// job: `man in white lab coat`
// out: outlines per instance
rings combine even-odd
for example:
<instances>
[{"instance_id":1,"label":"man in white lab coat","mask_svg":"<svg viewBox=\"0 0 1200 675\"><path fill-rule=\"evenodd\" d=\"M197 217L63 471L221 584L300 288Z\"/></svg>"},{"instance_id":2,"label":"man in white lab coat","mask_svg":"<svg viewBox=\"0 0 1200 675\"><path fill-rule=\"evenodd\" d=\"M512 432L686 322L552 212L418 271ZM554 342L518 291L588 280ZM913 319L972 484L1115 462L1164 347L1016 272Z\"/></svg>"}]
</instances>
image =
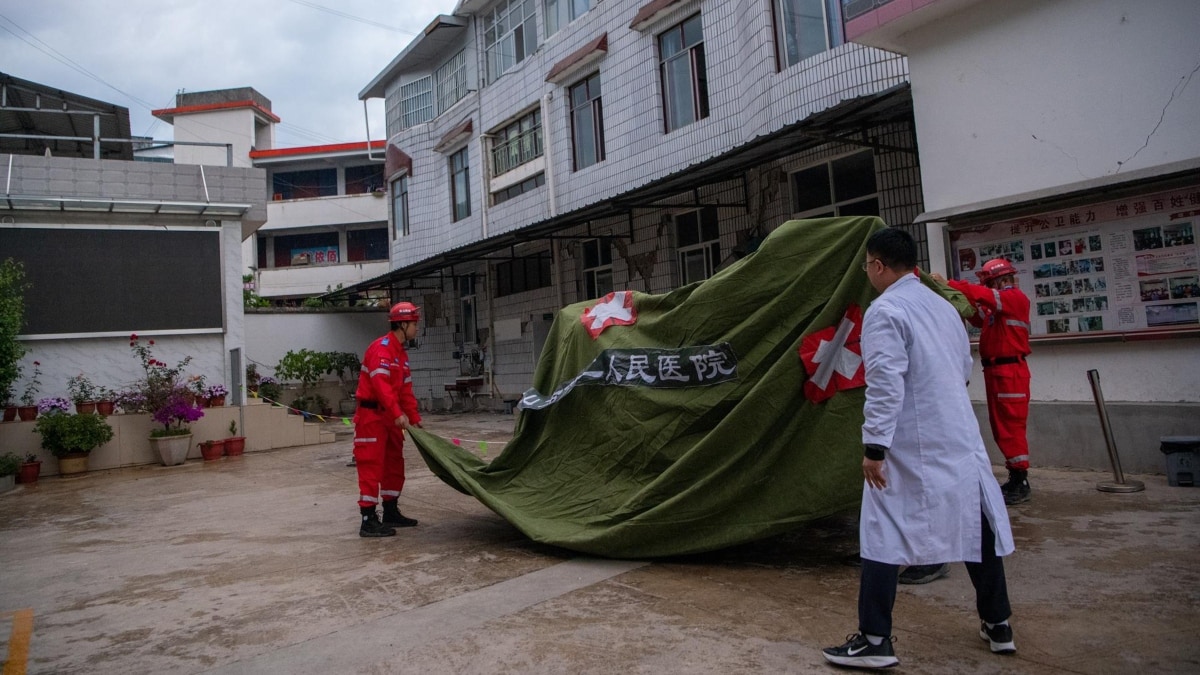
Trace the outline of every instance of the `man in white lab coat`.
<instances>
[{"instance_id":1,"label":"man in white lab coat","mask_svg":"<svg viewBox=\"0 0 1200 675\"><path fill-rule=\"evenodd\" d=\"M875 232L867 241L864 268L873 287L881 293L865 313L861 341L867 385L863 430L865 481L860 520L860 545L862 564L859 600L859 629L843 646L824 649L825 659L840 665L881 668L895 665L891 618L900 566L964 561L976 592L976 608L981 619L980 634L995 654L1016 652L1008 619L1011 614L1002 559L1014 550L1008 515L991 467L966 388L972 365L969 340L957 311L944 299L923 285L916 275L916 244L903 230L889 228Z\"/></svg>"}]
</instances>

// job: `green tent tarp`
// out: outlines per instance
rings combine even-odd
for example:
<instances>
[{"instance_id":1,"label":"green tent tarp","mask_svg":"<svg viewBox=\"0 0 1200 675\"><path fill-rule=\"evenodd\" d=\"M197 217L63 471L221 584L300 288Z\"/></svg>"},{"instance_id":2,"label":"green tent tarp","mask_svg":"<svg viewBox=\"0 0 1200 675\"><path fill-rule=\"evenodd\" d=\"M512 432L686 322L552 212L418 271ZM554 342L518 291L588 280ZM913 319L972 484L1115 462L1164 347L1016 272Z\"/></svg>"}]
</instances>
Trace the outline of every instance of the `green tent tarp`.
<instances>
[{"instance_id":1,"label":"green tent tarp","mask_svg":"<svg viewBox=\"0 0 1200 675\"><path fill-rule=\"evenodd\" d=\"M580 319L596 300L571 305L558 312L534 375L534 390L546 398L620 350L674 349L728 345L736 359L736 379L682 389L581 382L543 409L522 409L512 441L489 463L450 441L416 428L411 434L431 470L451 486L478 499L536 541L600 556L630 558L667 556L712 550L785 532L798 524L857 506L862 490L860 431L864 388L849 388L815 404L802 391L807 375L797 349L805 335L840 324L850 304L864 309L875 294L860 268L868 235L885 225L875 217L789 221L774 231L755 252L704 281L661 295L633 293L636 324L609 326L594 340Z\"/></svg>"}]
</instances>

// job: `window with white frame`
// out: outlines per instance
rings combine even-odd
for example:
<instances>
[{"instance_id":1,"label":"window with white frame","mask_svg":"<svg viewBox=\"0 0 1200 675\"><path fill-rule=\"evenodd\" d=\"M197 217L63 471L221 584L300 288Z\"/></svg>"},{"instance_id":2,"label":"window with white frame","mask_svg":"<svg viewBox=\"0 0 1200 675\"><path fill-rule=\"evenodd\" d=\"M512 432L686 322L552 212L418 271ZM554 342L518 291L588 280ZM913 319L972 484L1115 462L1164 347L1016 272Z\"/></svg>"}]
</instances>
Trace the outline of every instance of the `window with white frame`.
<instances>
[{"instance_id":1,"label":"window with white frame","mask_svg":"<svg viewBox=\"0 0 1200 675\"><path fill-rule=\"evenodd\" d=\"M498 130L492 134L492 174L498 176L543 155L543 135L540 109L534 109L513 122Z\"/></svg>"},{"instance_id":2,"label":"window with white frame","mask_svg":"<svg viewBox=\"0 0 1200 675\"><path fill-rule=\"evenodd\" d=\"M589 299L602 297L613 291L613 275L611 245L609 239L590 239L582 242L583 270L585 290L585 297Z\"/></svg>"},{"instance_id":3,"label":"window with white frame","mask_svg":"<svg viewBox=\"0 0 1200 675\"><path fill-rule=\"evenodd\" d=\"M466 53L463 49L436 70L435 75L438 103L438 114L442 114L467 94Z\"/></svg>"},{"instance_id":4,"label":"window with white frame","mask_svg":"<svg viewBox=\"0 0 1200 675\"><path fill-rule=\"evenodd\" d=\"M604 160L605 157L600 75L597 71L569 89L574 170L580 170Z\"/></svg>"},{"instance_id":5,"label":"window with white frame","mask_svg":"<svg viewBox=\"0 0 1200 675\"><path fill-rule=\"evenodd\" d=\"M825 51L844 42L840 5L840 0L774 0L777 46L781 68L787 68L805 59Z\"/></svg>"},{"instance_id":6,"label":"window with white frame","mask_svg":"<svg viewBox=\"0 0 1200 675\"><path fill-rule=\"evenodd\" d=\"M401 86L401 110L403 127L408 128L431 120L434 116L433 79L427 76L413 82Z\"/></svg>"},{"instance_id":7,"label":"window with white frame","mask_svg":"<svg viewBox=\"0 0 1200 675\"><path fill-rule=\"evenodd\" d=\"M536 12L536 0L502 0L483 16L485 60L487 82L491 83L535 51L537 47Z\"/></svg>"},{"instance_id":8,"label":"window with white frame","mask_svg":"<svg viewBox=\"0 0 1200 675\"><path fill-rule=\"evenodd\" d=\"M665 125L667 133L709 116L707 79L701 15L696 14L658 36Z\"/></svg>"},{"instance_id":9,"label":"window with white frame","mask_svg":"<svg viewBox=\"0 0 1200 675\"><path fill-rule=\"evenodd\" d=\"M842 216L879 215L879 206L874 157L872 150L865 150L800 170L791 174L792 198L792 212L794 216L808 218Z\"/></svg>"},{"instance_id":10,"label":"window with white frame","mask_svg":"<svg viewBox=\"0 0 1200 675\"><path fill-rule=\"evenodd\" d=\"M677 252L681 284L686 284L712 277L720 260L719 228L716 208L707 207L702 209L675 216Z\"/></svg>"},{"instance_id":11,"label":"window with white frame","mask_svg":"<svg viewBox=\"0 0 1200 675\"><path fill-rule=\"evenodd\" d=\"M392 211L394 231L393 238L397 236L406 236L410 234L409 208L408 201L408 176L403 176L392 182Z\"/></svg>"},{"instance_id":12,"label":"window with white frame","mask_svg":"<svg viewBox=\"0 0 1200 675\"><path fill-rule=\"evenodd\" d=\"M545 33L547 38L572 21L587 12L592 4L591 0L543 0Z\"/></svg>"},{"instance_id":13,"label":"window with white frame","mask_svg":"<svg viewBox=\"0 0 1200 675\"><path fill-rule=\"evenodd\" d=\"M464 147L450 156L449 165L451 180L452 221L458 221L471 215L469 164L468 147Z\"/></svg>"}]
</instances>

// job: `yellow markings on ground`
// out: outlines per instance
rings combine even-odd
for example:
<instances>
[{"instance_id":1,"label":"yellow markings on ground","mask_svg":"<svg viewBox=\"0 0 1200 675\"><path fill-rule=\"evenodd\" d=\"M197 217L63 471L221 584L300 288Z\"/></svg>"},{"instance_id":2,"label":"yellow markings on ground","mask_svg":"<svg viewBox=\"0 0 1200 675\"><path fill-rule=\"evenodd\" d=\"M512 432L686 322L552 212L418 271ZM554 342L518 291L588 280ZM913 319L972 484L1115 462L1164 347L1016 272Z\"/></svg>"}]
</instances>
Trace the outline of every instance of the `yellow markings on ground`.
<instances>
[{"instance_id":1,"label":"yellow markings on ground","mask_svg":"<svg viewBox=\"0 0 1200 675\"><path fill-rule=\"evenodd\" d=\"M33 627L33 609L28 608L0 613L0 620L11 619L11 629L8 643L7 654L1 675L25 675L28 659L29 644Z\"/></svg>"}]
</instances>

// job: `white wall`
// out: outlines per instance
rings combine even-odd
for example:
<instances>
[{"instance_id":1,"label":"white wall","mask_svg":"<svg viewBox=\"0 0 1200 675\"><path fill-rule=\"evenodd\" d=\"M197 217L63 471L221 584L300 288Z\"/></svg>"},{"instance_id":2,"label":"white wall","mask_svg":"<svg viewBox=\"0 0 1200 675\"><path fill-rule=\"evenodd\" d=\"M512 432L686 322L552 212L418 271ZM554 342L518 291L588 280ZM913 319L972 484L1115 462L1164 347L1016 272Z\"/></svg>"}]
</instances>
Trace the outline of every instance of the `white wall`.
<instances>
[{"instance_id":1,"label":"white wall","mask_svg":"<svg viewBox=\"0 0 1200 675\"><path fill-rule=\"evenodd\" d=\"M252 164L249 155L255 136L255 112L249 108L232 109L176 115L173 120L174 141L226 143L232 143L232 166L250 168ZM174 151L175 164L199 164L225 166L227 162L226 148L201 146L177 145Z\"/></svg>"},{"instance_id":2,"label":"white wall","mask_svg":"<svg viewBox=\"0 0 1200 675\"><path fill-rule=\"evenodd\" d=\"M386 193L370 193L267 202L267 223L260 228L259 232L324 225L338 225L387 222L390 201Z\"/></svg>"},{"instance_id":3,"label":"white wall","mask_svg":"<svg viewBox=\"0 0 1200 675\"><path fill-rule=\"evenodd\" d=\"M388 331L386 312L335 312L258 310L246 314L246 361L260 364L257 371L262 375L273 375L275 366L287 352L305 349L316 351L343 351L355 353L361 357L370 343Z\"/></svg>"},{"instance_id":4,"label":"white wall","mask_svg":"<svg viewBox=\"0 0 1200 675\"><path fill-rule=\"evenodd\" d=\"M1009 0L976 4L971 9L906 34L926 210L931 211L1076 182L1200 156L1200 77L1193 77L1198 63L1196 27L1200 25L1200 4L1192 0L1133 2L1126 0Z\"/></svg>"}]
</instances>

